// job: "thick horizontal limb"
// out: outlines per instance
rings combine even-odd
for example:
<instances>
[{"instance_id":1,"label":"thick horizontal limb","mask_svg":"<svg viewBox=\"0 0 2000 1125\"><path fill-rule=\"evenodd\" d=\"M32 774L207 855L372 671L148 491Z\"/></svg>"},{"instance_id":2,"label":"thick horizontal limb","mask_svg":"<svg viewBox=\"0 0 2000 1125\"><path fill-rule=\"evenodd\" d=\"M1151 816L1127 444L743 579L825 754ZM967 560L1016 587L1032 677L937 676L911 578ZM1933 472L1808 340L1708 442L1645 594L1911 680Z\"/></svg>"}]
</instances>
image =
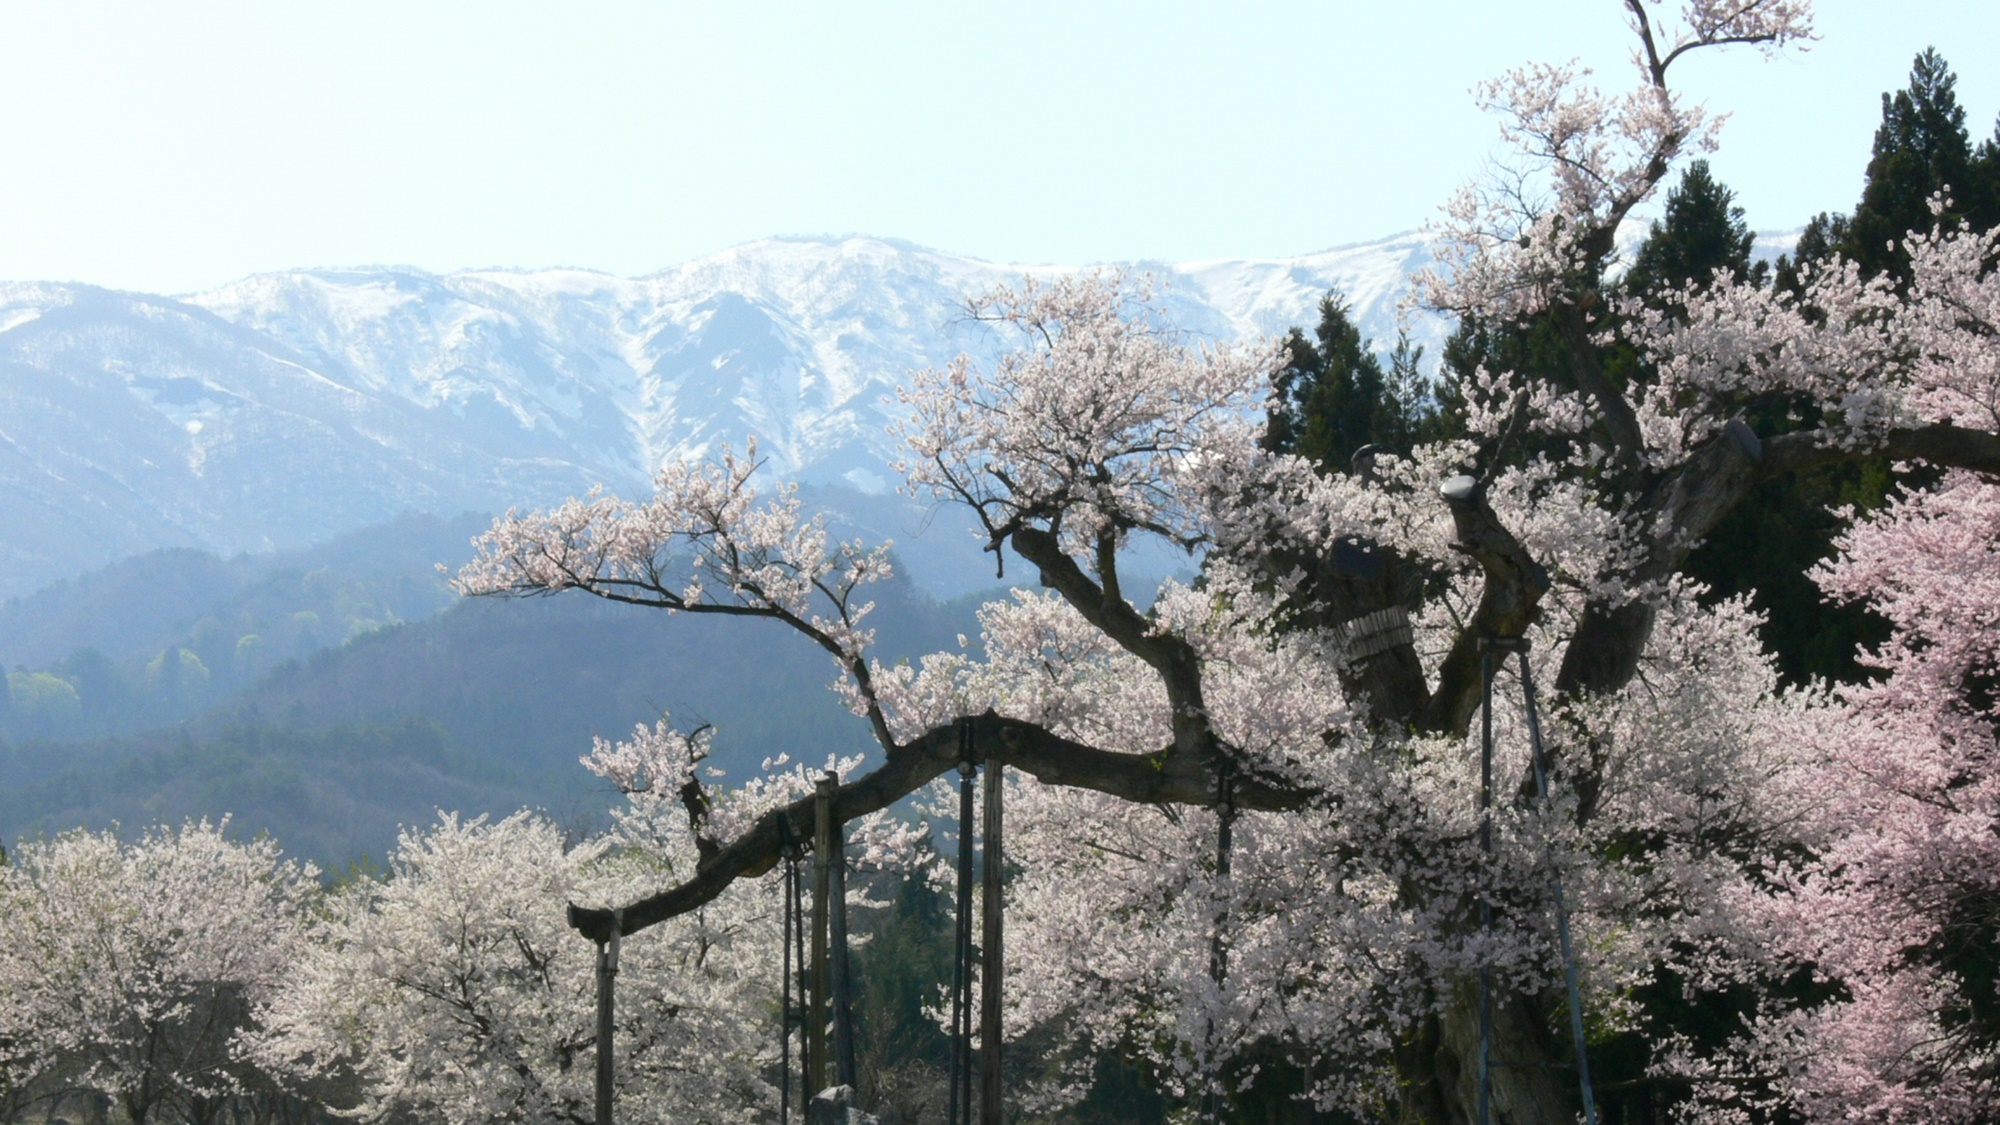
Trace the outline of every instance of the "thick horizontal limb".
<instances>
[{"instance_id":1,"label":"thick horizontal limb","mask_svg":"<svg viewBox=\"0 0 2000 1125\"><path fill-rule=\"evenodd\" d=\"M1983 472L2000 472L2000 434L1941 424L1892 430L1871 444L1846 444L1809 431L1760 440L1741 422L1731 422L1657 485L1650 499L1649 521L1665 528L1633 581L1658 581L1678 572L1694 548L1760 481L1825 464L1882 455ZM1638 602L1617 607L1588 607L1565 656L1555 687L1560 695L1603 695L1621 689L1638 669L1638 660L1652 632L1652 612Z\"/></svg>"},{"instance_id":2,"label":"thick horizontal limb","mask_svg":"<svg viewBox=\"0 0 2000 1125\"><path fill-rule=\"evenodd\" d=\"M1893 430L1872 444L1849 444L1807 431L1760 440L1742 422L1732 422L1650 490L1648 521L1658 529L1649 557L1631 577L1638 582L1661 580L1680 570L1690 552L1759 482L1812 467L1882 455L2000 475L2000 434L1945 425ZM1609 693L1623 687L1635 674L1654 623L1654 609L1646 599L1635 599L1615 605L1588 604L1565 651L1555 685L1558 708L1564 699ZM1601 762L1574 764L1580 822L1594 815L1601 786Z\"/></svg>"},{"instance_id":3,"label":"thick horizontal limb","mask_svg":"<svg viewBox=\"0 0 2000 1125\"><path fill-rule=\"evenodd\" d=\"M1942 467L1950 467L2000 475L2000 433L1943 424L1921 427L1890 430L1877 444L1851 449L1812 433L1787 434L1767 440L1763 476L1772 476L1820 465L1883 455L1899 460L1920 460Z\"/></svg>"},{"instance_id":4,"label":"thick horizontal limb","mask_svg":"<svg viewBox=\"0 0 2000 1125\"><path fill-rule=\"evenodd\" d=\"M2000 434L1945 425L1890 430L1878 443L1848 445L1821 434L1801 432L1760 440L1741 422L1732 422L1656 485L1649 496L1647 522L1658 529L1650 555L1632 577L1637 582L1661 580L1679 571L1690 553L1759 482L1812 467L1885 455L1898 460L1920 460L1939 466L2000 474ZM1650 608L1638 601L1615 607L1589 606L1567 651L1555 689L1562 695L1601 694L1619 689L1634 675L1652 624Z\"/></svg>"},{"instance_id":5,"label":"thick horizontal limb","mask_svg":"<svg viewBox=\"0 0 2000 1125\"><path fill-rule=\"evenodd\" d=\"M1216 760L1170 748L1146 755L1107 751L1058 736L1034 724L989 713L975 720L974 756L976 761L1002 763L1047 783L1093 790L1136 803L1206 805L1217 800ZM595 942L608 941L615 919L621 919L620 934L630 934L694 910L718 896L735 879L767 870L782 857L781 821L789 821L791 839L812 838L815 798L809 797L764 814L746 834L701 860L692 879L624 907L619 915L608 909L570 908L570 925ZM959 759L958 725L951 723L893 749L882 766L840 786L835 795L834 820L843 823L883 809L956 766ZM1232 782L1231 799L1238 808L1280 811L1303 808L1315 794L1238 773Z\"/></svg>"},{"instance_id":6,"label":"thick horizontal limb","mask_svg":"<svg viewBox=\"0 0 2000 1125\"><path fill-rule=\"evenodd\" d=\"M1882 454L2000 475L2000 435L1950 425L1891 431L1881 443L1850 448L1811 434L1789 434L1762 442L1733 426L1653 490L1654 510L1668 517L1675 533L1663 537L1647 571L1666 574L1758 480L1818 465ZM1219 750L1173 745L1149 756L1112 752L1068 740L1029 723L988 714L978 720L974 757L1010 765L1047 783L1089 789L1138 803L1206 805L1214 801ZM1487 581L1473 624L1449 657L1424 727L1460 731L1476 703L1475 644L1480 635L1519 635L1547 587L1546 577L1475 491L1450 498L1460 546L1483 567ZM767 870L780 856L779 820L789 818L794 839L809 839L813 818L811 797L765 814L747 834L702 860L693 879L625 907L621 932L628 934L691 911L718 896L735 878ZM1558 694L1613 691L1632 675L1652 623L1650 613L1625 607L1595 615L1588 610L1565 656ZM844 822L885 808L954 767L959 757L955 724L891 748L885 765L838 788L834 815ZM1232 793L1238 807L1279 811L1304 807L1316 797L1310 792L1239 776ZM614 916L611 910L571 908L572 925L593 940L607 940ZM1127 621L1111 620L1143 648L1149 643ZM1164 650L1151 654L1170 667L1178 662ZM1053 567L1057 581L1081 577ZM1114 619L1121 608L1114 605L1100 615Z\"/></svg>"}]
</instances>

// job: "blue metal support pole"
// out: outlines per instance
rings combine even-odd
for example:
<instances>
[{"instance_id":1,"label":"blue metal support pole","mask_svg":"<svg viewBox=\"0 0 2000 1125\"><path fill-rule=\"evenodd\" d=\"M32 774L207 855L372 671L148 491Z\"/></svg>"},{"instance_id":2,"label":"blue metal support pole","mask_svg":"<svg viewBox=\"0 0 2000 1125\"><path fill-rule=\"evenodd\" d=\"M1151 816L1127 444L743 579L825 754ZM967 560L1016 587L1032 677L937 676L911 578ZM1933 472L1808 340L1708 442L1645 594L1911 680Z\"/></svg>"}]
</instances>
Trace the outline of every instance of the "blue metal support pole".
<instances>
[{"instance_id":1,"label":"blue metal support pole","mask_svg":"<svg viewBox=\"0 0 2000 1125\"><path fill-rule=\"evenodd\" d=\"M1569 1009L1577 1059L1580 1091L1585 1114L1585 1125L1597 1125L1598 1121L1586 1047L1586 1037L1575 956L1569 927L1560 871L1552 853L1550 859L1550 877L1561 951L1565 970ZM1539 717L1527 652L1523 647L1519 655L1527 723L1529 730L1534 772L1540 797L1546 810L1550 804L1550 790Z\"/></svg>"}]
</instances>

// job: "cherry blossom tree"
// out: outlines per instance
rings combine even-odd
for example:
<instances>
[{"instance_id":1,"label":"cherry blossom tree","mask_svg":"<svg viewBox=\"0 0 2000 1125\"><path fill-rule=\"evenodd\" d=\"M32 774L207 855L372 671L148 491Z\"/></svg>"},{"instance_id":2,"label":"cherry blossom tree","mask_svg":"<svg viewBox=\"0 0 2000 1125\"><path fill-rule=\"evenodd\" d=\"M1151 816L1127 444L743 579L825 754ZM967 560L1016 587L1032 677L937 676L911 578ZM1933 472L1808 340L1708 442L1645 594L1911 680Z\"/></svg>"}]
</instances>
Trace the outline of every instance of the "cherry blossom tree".
<instances>
[{"instance_id":1,"label":"cherry blossom tree","mask_svg":"<svg viewBox=\"0 0 2000 1125\"><path fill-rule=\"evenodd\" d=\"M1162 324L1142 283L1071 277L986 295L972 312L1018 334L1020 347L990 370L966 360L915 375L902 397L909 486L975 513L996 556L1024 559L1040 587L985 608L980 643L893 667L871 659L866 587L888 573L886 548L835 542L786 487L759 495L754 453L664 468L650 500L593 497L498 521L457 583L469 595L585 594L672 612L772 618L831 656L845 697L880 745L879 765L842 768L838 817L874 815L954 767L967 719L975 757L1013 770L1010 1025L1059 1024L1075 1043L1136 1051L1181 1095L1230 1097L1281 1064L1304 1074L1307 1097L1437 1122L1472 1121L1478 1099L1479 971L1495 979L1493 1105L1502 1122L1574 1120L1550 886L1552 872L1567 885L1586 1007L1600 1035L1648 1028L1633 994L1666 972L1696 993L1760 987L1805 959L1842 971L1824 926L1776 940L1785 903L1806 904L1862 861L1788 870L1777 857L1863 846L1832 832L1827 788L1841 722L1886 713L1912 691L1894 653L1884 696L1782 693L1744 604L1702 607L1682 569L1691 550L1761 479L1878 453L1959 470L1958 489L2000 472L1992 241L1945 233L1912 244L1916 281L1901 292L1836 261L1783 295L1722 275L1654 309L1606 304L1618 230L1684 155L1713 145L1715 119L1679 100L1668 78L1688 53L1736 44L1779 50L1811 34L1799 0L1624 0L1638 77L1629 94L1604 96L1578 67L1528 67L1482 90L1520 156L1505 182L1470 188L1450 205L1424 299L1447 313L1554 324L1563 350L1554 375L1483 369L1466 383L1466 438L1370 458L1330 478L1257 442L1277 345L1195 346ZM580 913L585 934L635 933L703 909L811 831L811 805L783 778L756 780L733 806L680 756L658 775L696 839L697 861L623 906ZM1812 1034L1872 1050L1868 1020L1938 1021L1938 974L1872 974L1889 945L1852 951L1854 979L1897 991L1825 1013L1774 1010L1757 1043ZM1493 716L1502 782L1491 857L1479 847L1477 714L1494 641L1513 643L1545 694L1551 799L1533 795L1518 669L1507 669ZM1663 1038L1651 1061L1660 1079L1696 1085L1719 1116L1746 1111L1738 1063ZM1201 581L1129 591L1122 562L1138 538L1165 539L1200 559ZM1938 1104L1981 1104L1935 1076L1966 1050L1940 1045L1923 1073L1900 1080L1877 1065L1876 1090L1938 1087ZM1776 394L1810 407L1813 426L1760 436L1745 421L1751 403ZM1865 1080L1809 1071L1770 1095L1809 1112ZM1858 531L1835 585L1860 572L1870 532ZM1641 357L1640 376L1608 369L1615 345ZM1990 703L1937 712L1990 723Z\"/></svg>"},{"instance_id":2,"label":"cherry blossom tree","mask_svg":"<svg viewBox=\"0 0 2000 1125\"><path fill-rule=\"evenodd\" d=\"M694 860L683 829L681 851L615 847L609 838L568 846L556 824L523 811L496 823L445 816L430 829L403 833L384 879L362 879L332 895L297 968L259 1014L265 1031L252 1041L251 1055L305 1089L343 1075L350 1093L335 1109L360 1120L432 1120L454 1122L593 1122L595 951L563 922L566 902L616 903L684 873ZM763 1121L776 1096L761 1074L776 1048L766 1028L776 1004L776 898L747 880L698 910L623 943L619 967L616 1047L622 1121L722 1123Z\"/></svg>"},{"instance_id":3,"label":"cherry blossom tree","mask_svg":"<svg viewBox=\"0 0 2000 1125\"><path fill-rule=\"evenodd\" d=\"M11 1089L56 1093L95 1092L111 1098L135 1125L170 1109L188 1121L208 1120L232 1097L268 1086L236 1050L251 1008L278 987L299 949L302 915L316 888L313 869L282 860L273 841L232 842L222 826L204 822L150 830L132 844L121 843L113 833L76 832L23 843L0 871L0 995L7 1000L0 1021L0 1048Z\"/></svg>"},{"instance_id":4,"label":"cherry blossom tree","mask_svg":"<svg viewBox=\"0 0 2000 1125\"><path fill-rule=\"evenodd\" d=\"M5 865L0 865L0 909L8 912L0 917L0 1119L14 1119L32 1103L49 1094L48 1086L61 1062L53 1037L48 1034L48 1017L37 1005L44 995L33 986L26 961L34 949L21 941L22 915L13 911L22 878ZM7 917L14 918L15 925L6 924Z\"/></svg>"},{"instance_id":5,"label":"cherry blossom tree","mask_svg":"<svg viewBox=\"0 0 2000 1125\"><path fill-rule=\"evenodd\" d=\"M1883 678L1839 690L1801 736L1819 751L1809 784L1824 797L1814 808L1811 859L1773 867L1782 890L1763 903L1773 948L1838 990L1834 999L1814 1006L1767 1005L1731 1058L1693 1062L1696 1071L1745 1081L1761 1075L1764 1100L1785 1102L1820 1120L1981 1121L2000 1108L2000 998L1993 969L2000 922L2000 699L2000 485L1992 474L1955 470L1856 523L1840 543L1841 556L1817 576L1831 595L1868 604L1893 624L1889 642L1864 658ZM1958 234L1909 240L1918 299L1895 310L1907 351L1932 372L1920 398L1922 414L1989 431L1999 428L2000 288L1991 282L2000 234Z\"/></svg>"}]
</instances>

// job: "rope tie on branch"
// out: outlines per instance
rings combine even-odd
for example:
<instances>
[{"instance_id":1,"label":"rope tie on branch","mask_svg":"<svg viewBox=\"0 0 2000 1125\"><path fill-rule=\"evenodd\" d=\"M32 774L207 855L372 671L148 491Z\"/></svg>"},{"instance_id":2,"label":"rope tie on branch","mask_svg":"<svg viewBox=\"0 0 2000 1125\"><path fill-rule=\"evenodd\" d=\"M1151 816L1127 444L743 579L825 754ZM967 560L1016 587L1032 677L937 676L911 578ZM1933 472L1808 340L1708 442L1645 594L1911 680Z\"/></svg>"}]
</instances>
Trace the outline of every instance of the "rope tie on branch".
<instances>
[{"instance_id":1,"label":"rope tie on branch","mask_svg":"<svg viewBox=\"0 0 2000 1125\"><path fill-rule=\"evenodd\" d=\"M1401 606L1390 606L1352 619L1335 628L1335 638L1340 649L1351 661L1360 661L1399 646L1413 644L1413 632L1407 611Z\"/></svg>"}]
</instances>

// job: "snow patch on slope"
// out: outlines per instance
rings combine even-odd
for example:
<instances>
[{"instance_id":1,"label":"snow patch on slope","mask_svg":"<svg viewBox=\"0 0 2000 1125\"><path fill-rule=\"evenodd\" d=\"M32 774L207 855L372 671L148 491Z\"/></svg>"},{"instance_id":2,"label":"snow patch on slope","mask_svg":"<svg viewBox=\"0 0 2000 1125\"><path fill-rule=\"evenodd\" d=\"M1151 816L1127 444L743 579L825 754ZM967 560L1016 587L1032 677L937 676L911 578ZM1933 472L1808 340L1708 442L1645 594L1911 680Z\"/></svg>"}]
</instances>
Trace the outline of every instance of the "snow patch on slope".
<instances>
[{"instance_id":1,"label":"snow patch on slope","mask_svg":"<svg viewBox=\"0 0 2000 1125\"><path fill-rule=\"evenodd\" d=\"M911 369L941 366L963 351L989 363L1010 341L963 311L970 297L1023 279L1119 268L1155 276L1171 323L1195 338L1234 341L1316 323L1318 300L1331 287L1344 292L1364 333L1385 349L1394 341L1404 277L1429 259L1421 236L1408 235L1291 258L1085 267L1005 265L872 237L765 239L634 279L579 269L477 270L441 275L401 266L269 273L180 299L53 284L0 284L0 517L14 532L0 540L0 594L17 592L127 554L175 544L229 552L306 544L410 510L445 514L551 503L597 483L638 495L661 463L755 440L772 473L855 497L893 493L892 396ZM1443 326L1420 317L1410 323L1419 343L1435 343Z\"/></svg>"}]
</instances>

